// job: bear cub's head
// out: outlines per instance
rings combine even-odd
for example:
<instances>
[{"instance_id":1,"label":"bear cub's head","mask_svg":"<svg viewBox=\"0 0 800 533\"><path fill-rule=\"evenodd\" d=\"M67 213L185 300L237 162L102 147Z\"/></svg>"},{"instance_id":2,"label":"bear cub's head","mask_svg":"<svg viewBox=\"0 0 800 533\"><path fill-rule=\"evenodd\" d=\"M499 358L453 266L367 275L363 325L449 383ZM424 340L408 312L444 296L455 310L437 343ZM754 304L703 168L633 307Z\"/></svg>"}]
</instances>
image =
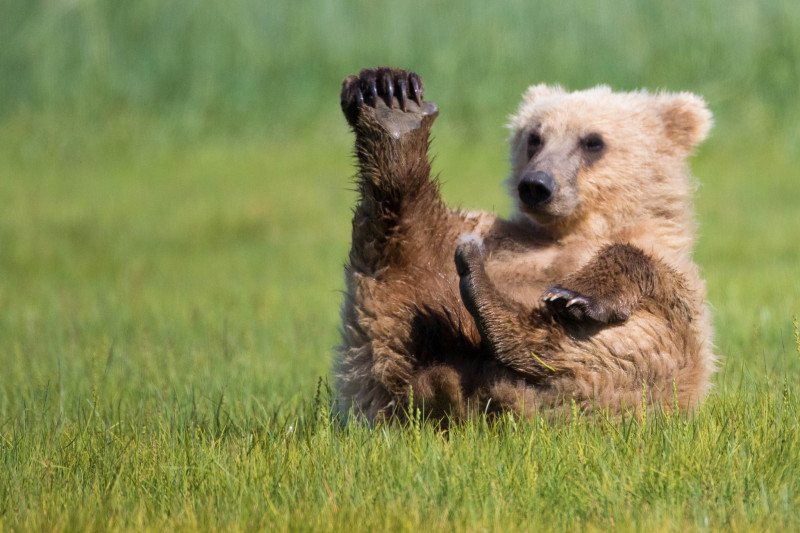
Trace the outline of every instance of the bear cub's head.
<instances>
[{"instance_id":1,"label":"bear cub's head","mask_svg":"<svg viewBox=\"0 0 800 533\"><path fill-rule=\"evenodd\" d=\"M511 118L511 164L510 189L520 211L547 228L569 231L585 224L607 227L628 222L635 218L680 208L679 204L688 202L691 194L690 178L685 171L685 159L694 147L705 138L711 126L711 114L702 98L690 93L614 93L606 85L571 93L557 87L538 85L528 88L516 115Z\"/></svg>"}]
</instances>

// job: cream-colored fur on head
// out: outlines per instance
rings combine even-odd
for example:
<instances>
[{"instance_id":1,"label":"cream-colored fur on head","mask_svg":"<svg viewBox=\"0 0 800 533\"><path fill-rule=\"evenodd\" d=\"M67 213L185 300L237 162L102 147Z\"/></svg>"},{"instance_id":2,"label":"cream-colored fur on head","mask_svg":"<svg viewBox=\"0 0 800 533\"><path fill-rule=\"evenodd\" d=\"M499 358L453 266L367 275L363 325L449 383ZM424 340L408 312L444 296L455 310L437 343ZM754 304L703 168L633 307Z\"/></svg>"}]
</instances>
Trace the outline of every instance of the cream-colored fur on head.
<instances>
[{"instance_id":1,"label":"cream-colored fur on head","mask_svg":"<svg viewBox=\"0 0 800 533\"><path fill-rule=\"evenodd\" d=\"M557 235L573 238L595 238L640 225L642 221L665 220L665 230L675 221L673 240L676 251L688 252L692 247L694 227L691 214L691 197L694 190L693 180L686 170L685 159L694 147L706 137L712 123L711 114L702 98L690 93L649 93L644 90L618 94L605 85L570 93L558 86L534 85L527 90L517 112L509 121L511 172L508 183L512 197L517 199L518 208ZM548 171L555 179L557 190L552 204L534 212L518 198L517 188L523 173L536 170ZM601 156L589 164L580 152L581 141L591 135L600 135L605 146ZM533 132L541 136L543 146L532 158L527 148L529 135Z\"/></svg>"},{"instance_id":2,"label":"cream-colored fur on head","mask_svg":"<svg viewBox=\"0 0 800 533\"><path fill-rule=\"evenodd\" d=\"M509 127L513 135L529 126L537 117L555 107L559 107L566 103L573 105L579 102L583 109L597 108L609 118L615 118L611 114L615 109L629 113L646 112L660 116L673 141L691 148L705 139L713 123L711 113L702 97L689 92L671 93L662 91L652 94L645 90L634 91L627 93L615 93L606 85L599 85L590 89L568 93L560 85L550 86L543 84L530 86L523 95L523 99L516 114L510 117Z\"/></svg>"}]
</instances>

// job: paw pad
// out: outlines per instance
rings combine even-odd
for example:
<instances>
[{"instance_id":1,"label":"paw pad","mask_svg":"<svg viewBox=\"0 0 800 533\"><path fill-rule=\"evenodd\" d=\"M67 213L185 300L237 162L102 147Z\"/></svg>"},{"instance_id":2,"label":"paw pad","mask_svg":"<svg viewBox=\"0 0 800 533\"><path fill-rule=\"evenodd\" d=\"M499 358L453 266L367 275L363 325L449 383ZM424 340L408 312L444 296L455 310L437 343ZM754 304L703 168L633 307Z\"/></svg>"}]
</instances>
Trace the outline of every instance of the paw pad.
<instances>
[{"instance_id":1,"label":"paw pad","mask_svg":"<svg viewBox=\"0 0 800 533\"><path fill-rule=\"evenodd\" d=\"M354 127L363 108L373 108L379 115L378 121L396 136L419 127L421 117L438 114L438 107L432 102L423 101L424 87L421 78L415 73L399 69L391 69L386 66L376 69L362 69L358 76L353 75L346 78L342 84L341 99L341 107L349 123ZM400 118L406 114L411 115L405 119Z\"/></svg>"}]
</instances>

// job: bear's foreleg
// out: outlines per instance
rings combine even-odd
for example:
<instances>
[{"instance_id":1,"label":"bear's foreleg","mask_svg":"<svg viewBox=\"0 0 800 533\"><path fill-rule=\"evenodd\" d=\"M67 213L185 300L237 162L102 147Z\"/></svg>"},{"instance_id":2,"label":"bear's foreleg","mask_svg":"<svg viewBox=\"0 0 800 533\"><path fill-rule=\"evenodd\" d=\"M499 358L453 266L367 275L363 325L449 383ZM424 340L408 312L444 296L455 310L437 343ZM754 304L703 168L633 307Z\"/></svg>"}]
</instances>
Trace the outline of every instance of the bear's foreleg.
<instances>
[{"instance_id":1,"label":"bear's foreleg","mask_svg":"<svg viewBox=\"0 0 800 533\"><path fill-rule=\"evenodd\" d=\"M543 293L541 299L551 311L573 321L609 324L624 322L645 301L657 307L661 312L678 313L686 321L691 321L687 290L681 276L660 261L653 259L638 248L629 244L612 244L603 248L585 265L558 284L552 286Z\"/></svg>"},{"instance_id":2,"label":"bear's foreleg","mask_svg":"<svg viewBox=\"0 0 800 533\"><path fill-rule=\"evenodd\" d=\"M373 275L385 267L413 260L404 244L415 239L413 233L419 230L425 232L440 224L445 226L448 213L441 199L437 182L431 179L428 155L430 127L439 113L435 103L423 100L423 85L419 75L402 70L383 67L376 70L363 69L358 76L350 76L344 80L341 95L342 110L356 136L355 149L359 168L357 184L360 198L354 213L351 258L351 269L367 275Z\"/></svg>"},{"instance_id":3,"label":"bear's foreleg","mask_svg":"<svg viewBox=\"0 0 800 533\"><path fill-rule=\"evenodd\" d=\"M479 244L473 241L465 241L456 248L455 257L456 270L460 278L459 289L465 306L474 319L484 345L500 363L528 378L537 381L552 373L552 365L530 354L542 351L543 344L547 344L547 335L529 309L524 309L518 304L508 301L502 296L486 273L482 251Z\"/></svg>"},{"instance_id":4,"label":"bear's foreleg","mask_svg":"<svg viewBox=\"0 0 800 533\"><path fill-rule=\"evenodd\" d=\"M454 352L475 350L478 336L473 327L466 333L460 328L468 319L460 304L452 255L459 234L472 231L475 223L460 213L448 210L441 199L437 181L432 179L428 156L430 128L439 111L434 103L423 100L422 81L416 74L387 68L367 69L344 80L341 95L342 110L356 137L355 148L358 166L357 187L359 198L353 214L350 258L346 273L347 289L343 310L342 344L338 348L341 355L336 367L340 411L346 414L350 409L369 420L401 413L408 407L409 391L413 388L415 401L440 414L458 416L463 401L462 378L465 372L456 362L452 366L442 362Z\"/></svg>"}]
</instances>

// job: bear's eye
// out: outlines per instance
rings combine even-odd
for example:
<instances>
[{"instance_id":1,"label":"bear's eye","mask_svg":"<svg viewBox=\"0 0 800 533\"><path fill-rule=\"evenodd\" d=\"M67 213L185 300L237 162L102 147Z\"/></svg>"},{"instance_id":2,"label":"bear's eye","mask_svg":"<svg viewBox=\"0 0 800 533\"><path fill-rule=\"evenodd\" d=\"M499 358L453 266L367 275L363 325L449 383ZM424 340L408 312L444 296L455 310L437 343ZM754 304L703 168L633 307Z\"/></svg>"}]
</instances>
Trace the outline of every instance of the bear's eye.
<instances>
[{"instance_id":1,"label":"bear's eye","mask_svg":"<svg viewBox=\"0 0 800 533\"><path fill-rule=\"evenodd\" d=\"M541 147L543 143L541 136L537 133L531 132L528 138L527 148L528 158L532 157Z\"/></svg>"},{"instance_id":2,"label":"bear's eye","mask_svg":"<svg viewBox=\"0 0 800 533\"><path fill-rule=\"evenodd\" d=\"M589 152L599 152L606 146L602 138L599 134L591 134L582 139L582 145L585 150Z\"/></svg>"}]
</instances>

